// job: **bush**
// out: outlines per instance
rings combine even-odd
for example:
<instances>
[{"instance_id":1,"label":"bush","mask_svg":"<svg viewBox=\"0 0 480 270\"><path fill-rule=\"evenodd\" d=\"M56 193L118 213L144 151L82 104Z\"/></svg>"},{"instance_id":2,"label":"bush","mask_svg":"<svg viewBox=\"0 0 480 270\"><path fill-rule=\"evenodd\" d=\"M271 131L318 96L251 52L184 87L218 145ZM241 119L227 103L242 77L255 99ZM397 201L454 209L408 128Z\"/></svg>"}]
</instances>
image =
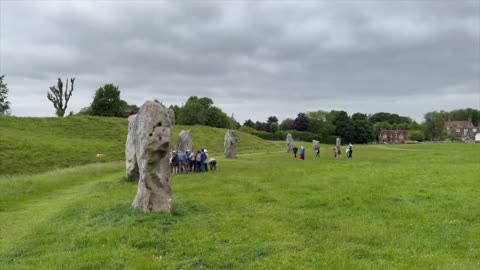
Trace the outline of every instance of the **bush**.
<instances>
[{"instance_id":1,"label":"bush","mask_svg":"<svg viewBox=\"0 0 480 270\"><path fill-rule=\"evenodd\" d=\"M415 131L410 131L408 136L410 140L414 141L418 141L420 142L424 140L424 136L423 132L418 130L413 130Z\"/></svg>"}]
</instances>

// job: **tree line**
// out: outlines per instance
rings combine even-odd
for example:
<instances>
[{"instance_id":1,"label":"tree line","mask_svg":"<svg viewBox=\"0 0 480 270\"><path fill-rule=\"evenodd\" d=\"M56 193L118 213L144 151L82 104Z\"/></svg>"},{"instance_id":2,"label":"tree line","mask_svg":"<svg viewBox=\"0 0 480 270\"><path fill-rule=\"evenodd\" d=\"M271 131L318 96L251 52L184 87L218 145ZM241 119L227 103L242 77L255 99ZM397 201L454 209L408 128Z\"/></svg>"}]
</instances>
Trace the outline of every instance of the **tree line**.
<instances>
[{"instance_id":1,"label":"tree line","mask_svg":"<svg viewBox=\"0 0 480 270\"><path fill-rule=\"evenodd\" d=\"M436 140L453 139L452 135L445 131L445 121L462 121L471 120L474 125L478 126L480 122L480 110L468 108L449 111L437 111L429 112L424 115L424 121L419 123L409 117L387 112L381 112L368 115L360 112L355 113L350 116L347 112L334 110L330 111L316 111L303 113L298 113L296 118L287 118L280 122L276 116L269 116L266 122L253 121L249 119L244 122L242 126L243 130L264 138L277 139L283 139L288 131L295 136L305 140L318 139L327 143L334 143L335 138L339 137L346 142L361 144L377 141L380 134L381 130L409 130L409 140L422 141L426 139L431 140Z\"/></svg>"},{"instance_id":2,"label":"tree line","mask_svg":"<svg viewBox=\"0 0 480 270\"><path fill-rule=\"evenodd\" d=\"M297 139L309 141L313 139L320 140L327 143L333 143L336 137L340 137L346 142L361 144L376 141L382 129L392 130L409 130L409 139L420 141L425 139L432 140L442 140L452 137L444 129L445 121L454 121L471 120L474 125L478 126L480 122L480 110L469 108L450 111L436 111L425 113L423 123L418 123L409 117L387 112L381 112L369 115L359 112L349 115L344 111L327 111L321 110L309 112L299 112L295 118L287 118L281 121L275 116L269 116L265 122L247 120L241 125L235 119L233 115L229 116L213 103L212 98L192 96L182 106L174 105L169 107L174 110L177 124L182 125L202 125L220 128L240 129L266 139L283 140L288 132L293 134ZM138 111L139 107L134 104L130 104L121 98L121 93L118 86L108 83L97 89L90 105L80 110L76 115L86 115L110 117L125 117ZM65 83L59 78L56 85L50 87L46 97L53 105L56 115L61 117L65 115L69 102L74 90L75 78L66 79ZM4 80L5 76L0 76L0 115L10 115L10 103L8 99L8 87ZM74 115L73 110L68 115Z\"/></svg>"}]
</instances>

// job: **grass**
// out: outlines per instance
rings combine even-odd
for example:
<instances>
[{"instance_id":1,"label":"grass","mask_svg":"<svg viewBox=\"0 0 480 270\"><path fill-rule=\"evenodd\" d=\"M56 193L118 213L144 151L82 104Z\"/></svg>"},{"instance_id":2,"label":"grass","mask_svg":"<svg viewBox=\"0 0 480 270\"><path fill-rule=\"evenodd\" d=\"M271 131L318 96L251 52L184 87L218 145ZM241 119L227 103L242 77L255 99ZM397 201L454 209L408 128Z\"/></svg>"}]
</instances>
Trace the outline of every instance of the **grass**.
<instances>
[{"instance_id":1,"label":"grass","mask_svg":"<svg viewBox=\"0 0 480 270\"><path fill-rule=\"evenodd\" d=\"M98 117L37 118L24 118L0 116L0 174L27 174L43 172L57 168L64 168L92 163L118 161L124 160L125 143L127 134L127 119ZM194 137L194 147L199 148L207 148L212 155L221 155L223 151L223 142L225 130L201 126L186 127L177 125L174 132L174 141L182 129L191 129ZM239 147L243 153L264 151L268 151L275 148L275 143L262 140L247 133L239 132L240 141ZM97 158L97 154L103 154L102 158Z\"/></svg>"},{"instance_id":2,"label":"grass","mask_svg":"<svg viewBox=\"0 0 480 270\"><path fill-rule=\"evenodd\" d=\"M307 149L307 161L294 160L290 154L262 149L258 143L259 154L253 154L255 149L239 149L244 153L236 160L219 159L219 171L203 174L178 175L173 178L172 186L176 203L173 215L143 214L129 208L136 191L136 184L124 182L124 162L94 164L27 176L0 177L0 263L2 269L480 269L480 180L480 145L449 144L441 145L355 146L354 159L335 160L324 145L321 160L313 158L313 150ZM219 137L204 133L201 140Z\"/></svg>"}]
</instances>

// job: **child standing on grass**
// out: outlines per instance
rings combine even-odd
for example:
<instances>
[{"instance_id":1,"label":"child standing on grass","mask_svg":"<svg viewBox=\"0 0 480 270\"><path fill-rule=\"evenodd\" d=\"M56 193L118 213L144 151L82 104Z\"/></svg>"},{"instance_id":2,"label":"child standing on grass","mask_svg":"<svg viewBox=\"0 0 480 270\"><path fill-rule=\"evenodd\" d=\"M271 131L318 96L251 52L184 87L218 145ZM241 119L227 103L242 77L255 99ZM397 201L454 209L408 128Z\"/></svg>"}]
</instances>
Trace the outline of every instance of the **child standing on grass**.
<instances>
[{"instance_id":1,"label":"child standing on grass","mask_svg":"<svg viewBox=\"0 0 480 270\"><path fill-rule=\"evenodd\" d=\"M305 150L303 146L301 146L300 155L300 160L305 160Z\"/></svg>"}]
</instances>

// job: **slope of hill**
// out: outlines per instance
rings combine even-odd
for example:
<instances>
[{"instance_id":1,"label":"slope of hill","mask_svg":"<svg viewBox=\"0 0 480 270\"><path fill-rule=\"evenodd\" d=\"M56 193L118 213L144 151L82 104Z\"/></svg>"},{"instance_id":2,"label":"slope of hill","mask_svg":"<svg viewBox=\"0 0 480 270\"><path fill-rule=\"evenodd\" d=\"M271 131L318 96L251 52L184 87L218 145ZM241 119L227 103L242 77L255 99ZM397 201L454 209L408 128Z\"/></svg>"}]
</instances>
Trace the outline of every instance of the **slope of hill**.
<instances>
[{"instance_id":1,"label":"slope of hill","mask_svg":"<svg viewBox=\"0 0 480 270\"><path fill-rule=\"evenodd\" d=\"M118 118L90 117L82 116L80 117L52 118L34 118L0 117L0 174L38 173L57 168L71 167L91 163L124 160L124 148L127 132L127 120ZM195 148L207 148L212 155L219 155L223 153L223 142L225 130L221 129L201 126L176 126L174 134L175 142L181 129L191 129L193 133ZM239 153L246 153L262 151L269 151L278 149L278 143L269 142L247 133L239 132ZM97 153L104 154L100 159L96 157Z\"/></svg>"}]
</instances>

